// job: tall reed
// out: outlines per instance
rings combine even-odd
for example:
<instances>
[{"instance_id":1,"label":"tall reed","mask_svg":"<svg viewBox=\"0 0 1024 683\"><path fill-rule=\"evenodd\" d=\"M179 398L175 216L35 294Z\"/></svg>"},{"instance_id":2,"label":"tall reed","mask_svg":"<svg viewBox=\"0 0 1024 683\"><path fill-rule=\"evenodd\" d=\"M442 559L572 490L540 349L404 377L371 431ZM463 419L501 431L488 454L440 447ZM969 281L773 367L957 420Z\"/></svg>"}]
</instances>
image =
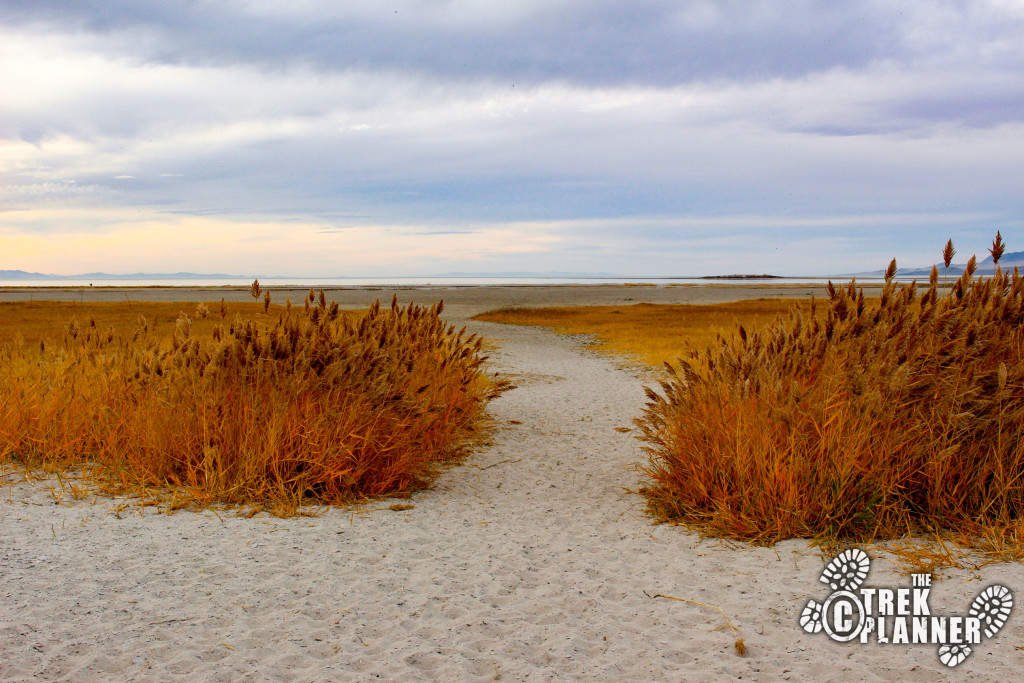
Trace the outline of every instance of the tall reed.
<instances>
[{"instance_id":1,"label":"tall reed","mask_svg":"<svg viewBox=\"0 0 1024 683\"><path fill-rule=\"evenodd\" d=\"M1024 280L1015 267L1011 275L999 269L992 278L975 278L975 258L942 297L936 268L927 288L919 294L917 283L897 284L895 261L891 262L878 306L866 306L862 289L829 285L824 321L795 309L787 318L754 332L741 328L714 348L667 365L671 377L648 391L649 402L637 423L649 460L639 468L651 479L642 491L655 518L686 524L709 534L766 543L793 537L815 537L821 540L894 538L911 531L950 529L1019 544L1024 538ZM1003 248L999 235L991 250L997 263Z\"/></svg>"},{"instance_id":2,"label":"tall reed","mask_svg":"<svg viewBox=\"0 0 1024 683\"><path fill-rule=\"evenodd\" d=\"M62 343L29 347L14 342L0 348L0 459L22 467L57 472L78 469L106 493L170 495L178 505L228 504L261 506L288 514L308 498L332 505L367 496L405 493L428 483L438 463L455 458L481 428L485 404L504 388L482 371L481 339L456 330L439 318L444 304L382 308L376 302L361 318L345 314L311 289L301 309L289 306L275 318L270 312L270 294L253 283L254 298L264 293L261 312L229 321L222 302L219 322L206 336L193 333L194 318L182 314L169 341L161 344L144 317L128 335L72 319L65 328ZM208 307L200 305L196 316L210 316Z\"/></svg>"}]
</instances>

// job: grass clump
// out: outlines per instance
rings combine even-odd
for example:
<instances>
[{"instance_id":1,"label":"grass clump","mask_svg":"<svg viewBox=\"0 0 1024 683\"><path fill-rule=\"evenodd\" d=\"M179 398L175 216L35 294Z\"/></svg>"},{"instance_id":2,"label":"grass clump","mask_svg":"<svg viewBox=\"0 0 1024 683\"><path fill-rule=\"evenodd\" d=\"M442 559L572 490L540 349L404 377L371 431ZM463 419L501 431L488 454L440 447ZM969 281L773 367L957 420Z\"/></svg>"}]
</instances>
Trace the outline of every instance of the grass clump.
<instances>
[{"instance_id":1,"label":"grass clump","mask_svg":"<svg viewBox=\"0 0 1024 683\"><path fill-rule=\"evenodd\" d=\"M439 463L452 459L480 428L485 404L503 389L482 372L481 340L441 321L442 305L381 308L377 302L362 316L347 315L311 290L302 308L285 307L274 316L269 295L254 282L253 297L264 293L261 312L229 321L222 302L219 321L200 336L195 321L211 316L201 303L195 318L182 314L165 340L157 337L143 316L127 337L94 322L69 321L60 344L7 343L0 347L0 460L24 469L61 473L77 469L104 494L170 497L177 508L215 503L261 507L287 515L309 499L332 505L368 496L405 493L426 484Z\"/></svg>"},{"instance_id":2,"label":"grass clump","mask_svg":"<svg viewBox=\"0 0 1024 683\"><path fill-rule=\"evenodd\" d=\"M933 269L928 287L920 294L916 283L896 285L893 260L878 305L866 306L862 289L829 285L825 316L806 316L798 308L772 325L750 333L741 326L732 338L668 366L670 377L648 393L649 402L637 423L650 460L639 469L652 480L642 491L655 518L687 525L712 535L769 543L793 537L812 537L824 542L877 540L947 530L974 537L997 549L1022 546L1024 525L1024 276L999 270L990 278L973 278L977 262L972 258L962 276L940 298L938 272ZM1001 256L1001 238L997 238L992 256Z\"/></svg>"},{"instance_id":3,"label":"grass clump","mask_svg":"<svg viewBox=\"0 0 1024 683\"><path fill-rule=\"evenodd\" d=\"M708 305L680 304L649 304L549 307L529 308L517 307L503 308L477 315L474 319L489 322L524 325L538 325L550 327L561 333L593 334L596 339L596 348L605 352L624 355L644 364L657 367L678 355L680 338L686 338L693 349L715 346L719 337L740 323L750 327L769 323L795 306L794 299L763 298ZM799 304L809 313L809 302L804 301Z\"/></svg>"}]
</instances>

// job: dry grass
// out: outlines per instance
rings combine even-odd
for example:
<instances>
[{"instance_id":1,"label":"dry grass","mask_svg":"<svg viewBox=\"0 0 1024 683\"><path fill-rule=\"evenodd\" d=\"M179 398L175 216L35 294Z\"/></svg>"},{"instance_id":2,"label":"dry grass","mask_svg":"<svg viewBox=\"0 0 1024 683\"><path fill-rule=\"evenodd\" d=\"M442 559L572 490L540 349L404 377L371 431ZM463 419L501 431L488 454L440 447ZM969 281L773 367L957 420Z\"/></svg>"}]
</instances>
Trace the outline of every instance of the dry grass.
<instances>
[{"instance_id":1,"label":"dry grass","mask_svg":"<svg viewBox=\"0 0 1024 683\"><path fill-rule=\"evenodd\" d=\"M209 335L220 322L219 310L223 304L227 316L232 318L236 315L253 315L262 311L263 303L245 302L205 302L207 308L217 314L203 318L195 315L198 302L185 302L127 301L102 302L48 301L16 302L0 302L0 345L14 343L19 339L27 346L37 346L41 340L49 344L60 343L63 339L65 326L73 316L81 323L93 320L99 330L106 330L111 326L121 330L133 328L141 315L146 319L152 336L161 341L169 341L179 315L186 314L193 318L193 334L201 336ZM286 308L282 305L271 304L268 313L282 314ZM341 311L346 315L355 315L355 312Z\"/></svg>"},{"instance_id":2,"label":"dry grass","mask_svg":"<svg viewBox=\"0 0 1024 683\"><path fill-rule=\"evenodd\" d=\"M498 310L479 316L479 320L549 326L561 332L595 334L600 349L659 365L672 359L669 378L654 392L638 425L650 460L640 468L651 480L642 491L655 518L716 536L765 543L806 536L828 547L886 539L902 539L883 547L908 571L1024 559L1024 279L1016 271L988 279L932 277L926 288L894 282L895 265L878 298L868 298L852 285L833 289L817 306L791 299L764 299L707 306L639 305Z\"/></svg>"},{"instance_id":3,"label":"dry grass","mask_svg":"<svg viewBox=\"0 0 1024 683\"><path fill-rule=\"evenodd\" d=\"M478 315L475 320L514 324L548 326L562 333L594 334L597 340L597 348L608 353L624 355L651 366L658 367L679 355L683 342L700 350L717 345L720 336L728 336L739 324L751 329L770 323L799 303L806 315L810 310L810 302L793 299L757 299L710 305L639 304L624 306L599 306L532 308L504 308Z\"/></svg>"},{"instance_id":4,"label":"dry grass","mask_svg":"<svg viewBox=\"0 0 1024 683\"><path fill-rule=\"evenodd\" d=\"M854 286L831 290L823 319L795 311L769 328L740 333L714 349L689 350L657 391L648 389L649 403L638 423L650 461L641 469L652 481L642 491L655 518L687 525L709 534L764 543L795 537L813 537L824 543L861 542L954 530L963 542L1006 558L1019 557L1024 528L1024 278L1017 273L973 279L974 259L966 272L941 299L936 271L923 294L913 285L896 285L894 261L878 307L869 307Z\"/></svg>"},{"instance_id":5,"label":"dry grass","mask_svg":"<svg viewBox=\"0 0 1024 683\"><path fill-rule=\"evenodd\" d=\"M38 323L22 323L21 339L0 343L0 460L26 471L77 472L105 494L159 497L174 507L200 506L216 502L290 514L309 498L329 505L382 494L402 494L427 484L440 462L451 461L480 429L485 403L502 389L482 372L481 341L443 324L440 307L372 307L361 316L347 315L311 291L302 308L272 307L266 292L261 305L235 305L250 312L229 319L227 306L200 304L194 316L183 315L154 329L151 319L140 314L131 330L104 325L107 309L79 307L91 316L70 320L58 336L41 321L52 321L56 309L30 304ZM132 304L132 313L177 308L180 304ZM54 340L28 344L24 337ZM253 296L263 293L254 282Z\"/></svg>"}]
</instances>

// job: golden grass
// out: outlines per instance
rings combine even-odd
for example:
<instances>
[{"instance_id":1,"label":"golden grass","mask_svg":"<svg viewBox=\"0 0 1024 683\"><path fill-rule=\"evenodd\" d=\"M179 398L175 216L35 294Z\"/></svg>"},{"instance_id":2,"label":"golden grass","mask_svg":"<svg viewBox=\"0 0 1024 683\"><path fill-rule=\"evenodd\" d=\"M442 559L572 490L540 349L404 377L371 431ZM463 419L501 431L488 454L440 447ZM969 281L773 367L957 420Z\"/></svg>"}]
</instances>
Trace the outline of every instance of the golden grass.
<instances>
[{"instance_id":1,"label":"golden grass","mask_svg":"<svg viewBox=\"0 0 1024 683\"><path fill-rule=\"evenodd\" d=\"M0 302L0 345L14 342L20 337L27 346L38 346L39 342L58 343L63 339L65 326L73 316L81 325L92 319L101 331L113 326L121 330L134 328L140 315L146 317L151 333L163 341L169 340L175 328L175 323L181 314L187 314L193 318L193 332L198 335L209 335L220 322L219 310L222 302L203 303L212 314L203 319L195 314L199 302L176 301L172 302L138 301L125 300L102 302L47 301L17 302ZM226 316L251 315L262 312L262 303L248 302L224 302ZM271 304L269 313L282 314L286 308L282 305ZM355 312L343 311L343 314L355 315Z\"/></svg>"},{"instance_id":2,"label":"golden grass","mask_svg":"<svg viewBox=\"0 0 1024 683\"><path fill-rule=\"evenodd\" d=\"M124 318L126 304L75 307L92 317L71 319L58 334L52 326L58 307L27 304L11 341L0 342L0 462L28 471L77 472L103 493L168 499L172 508L222 503L291 514L307 500L334 505L369 496L403 494L427 484L439 463L451 461L481 429L485 403L503 388L482 372L481 340L443 324L440 305L381 308L377 303L361 315L347 315L311 290L302 308L273 307L266 292L261 305L197 305L194 315L179 314L173 324L153 324L141 311L159 316L181 304L131 304L130 313L139 315L128 329L113 324ZM248 312L228 319L229 308ZM29 345L24 337L44 339ZM254 298L262 292L254 282Z\"/></svg>"},{"instance_id":3,"label":"golden grass","mask_svg":"<svg viewBox=\"0 0 1024 683\"><path fill-rule=\"evenodd\" d=\"M597 339L597 348L605 352L622 355L655 367L672 360L682 352L684 344L700 350L717 345L719 336L730 336L739 325L752 329L769 323L798 305L808 314L811 302L791 298L787 299L757 299L710 305L662 304L639 304L620 306L597 306L499 309L474 316L477 320L510 324L547 326L561 333L593 334Z\"/></svg>"},{"instance_id":4,"label":"golden grass","mask_svg":"<svg viewBox=\"0 0 1024 683\"><path fill-rule=\"evenodd\" d=\"M1024 277L1002 273L987 279L973 279L973 263L945 297L937 297L937 272L921 296L914 285L898 285L890 278L877 308L868 307L854 285L831 290L824 320L795 311L769 328L739 334L730 342L679 361L657 391L648 388L649 403L637 423L650 460L642 469L652 482L641 491L657 519L682 523L710 534L767 543L794 537L812 537L827 543L901 538L909 532L930 535L951 529L976 547L1013 556L1024 534Z\"/></svg>"},{"instance_id":5,"label":"golden grass","mask_svg":"<svg viewBox=\"0 0 1024 683\"><path fill-rule=\"evenodd\" d=\"M896 284L894 261L878 299L868 299L863 289L829 286L827 299L812 310L808 301L762 299L709 306L636 305L546 309L507 309L483 314L480 320L549 326L561 332L596 334L602 350L628 354L653 366L668 361L669 376L648 392L649 403L636 423L649 460L638 467L650 481L640 490L654 518L716 536L768 544L788 538L811 538L826 546L904 538L889 550L906 567L964 566L965 548L980 554L981 562L1024 560L1024 278L1017 271L974 279L974 259L963 277L941 284L936 270L922 294L916 284Z\"/></svg>"}]
</instances>

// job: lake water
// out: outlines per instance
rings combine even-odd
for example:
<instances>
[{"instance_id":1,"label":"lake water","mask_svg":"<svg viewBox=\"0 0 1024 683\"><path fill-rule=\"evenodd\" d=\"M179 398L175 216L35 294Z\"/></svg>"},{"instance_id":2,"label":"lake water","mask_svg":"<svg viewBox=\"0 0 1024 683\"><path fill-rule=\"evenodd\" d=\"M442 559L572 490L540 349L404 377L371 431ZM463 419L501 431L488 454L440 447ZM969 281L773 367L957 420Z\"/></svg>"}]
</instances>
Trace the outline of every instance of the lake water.
<instances>
[{"instance_id":1,"label":"lake water","mask_svg":"<svg viewBox=\"0 0 1024 683\"><path fill-rule=\"evenodd\" d=\"M638 284L647 283L664 286L671 284L824 284L830 277L747 279L656 278L652 277L620 278L497 277L376 277L366 278L260 278L260 284L266 288L291 286L320 288L441 286L446 287L500 285L535 285ZM0 280L0 287L47 287L51 288L108 287L196 287L249 286L253 280L241 278L150 279L82 279ZM838 276L830 278L835 282L848 282L849 276ZM858 282L871 283L875 278L858 278Z\"/></svg>"}]
</instances>

